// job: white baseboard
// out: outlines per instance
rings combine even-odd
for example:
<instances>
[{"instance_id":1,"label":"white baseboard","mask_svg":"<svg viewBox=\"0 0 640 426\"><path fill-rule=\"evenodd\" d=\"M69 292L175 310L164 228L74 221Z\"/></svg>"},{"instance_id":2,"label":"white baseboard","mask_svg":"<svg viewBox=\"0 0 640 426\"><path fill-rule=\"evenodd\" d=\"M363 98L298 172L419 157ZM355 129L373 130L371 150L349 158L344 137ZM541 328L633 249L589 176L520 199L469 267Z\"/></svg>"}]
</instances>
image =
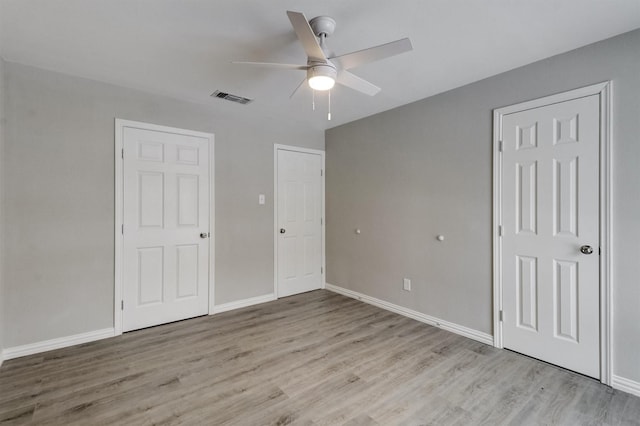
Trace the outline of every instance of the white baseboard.
<instances>
[{"instance_id":1,"label":"white baseboard","mask_svg":"<svg viewBox=\"0 0 640 426\"><path fill-rule=\"evenodd\" d=\"M48 351L90 342L115 336L113 327L89 332L33 343L4 349L3 352L3 358L6 360Z\"/></svg>"},{"instance_id":2,"label":"white baseboard","mask_svg":"<svg viewBox=\"0 0 640 426\"><path fill-rule=\"evenodd\" d=\"M115 331L113 327L105 329L58 338L19 346L7 348L0 352L0 366L2 361L43 352L98 340L115 336ZM265 295L214 306L213 314L219 313L250 306L275 300L275 293Z\"/></svg>"},{"instance_id":3,"label":"white baseboard","mask_svg":"<svg viewBox=\"0 0 640 426\"><path fill-rule=\"evenodd\" d=\"M274 293L255 297L231 302L219 305L215 305L213 308L213 314L215 314L233 310L251 306L276 300L276 297Z\"/></svg>"},{"instance_id":4,"label":"white baseboard","mask_svg":"<svg viewBox=\"0 0 640 426\"><path fill-rule=\"evenodd\" d=\"M640 397L640 382L638 382L618 376L614 375L612 377L612 387L619 390L623 391L636 396Z\"/></svg>"},{"instance_id":5,"label":"white baseboard","mask_svg":"<svg viewBox=\"0 0 640 426\"><path fill-rule=\"evenodd\" d=\"M474 340L493 346L494 339L492 335L450 322L413 310L388 302L357 292L327 283L326 289L364 302L381 308L416 320L430 325L438 327Z\"/></svg>"},{"instance_id":6,"label":"white baseboard","mask_svg":"<svg viewBox=\"0 0 640 426\"><path fill-rule=\"evenodd\" d=\"M427 324L441 328L474 340L493 346L493 336L479 331L434 317L357 292L334 285L326 283L324 287L330 291L344 295ZM6 360L90 342L115 336L113 327L89 332L8 348L0 351L0 367L5 359ZM218 305L214 307L214 313L220 313L251 306L276 300L275 294L269 294ZM640 383L617 375L612 375L612 387L636 396L640 397Z\"/></svg>"}]
</instances>

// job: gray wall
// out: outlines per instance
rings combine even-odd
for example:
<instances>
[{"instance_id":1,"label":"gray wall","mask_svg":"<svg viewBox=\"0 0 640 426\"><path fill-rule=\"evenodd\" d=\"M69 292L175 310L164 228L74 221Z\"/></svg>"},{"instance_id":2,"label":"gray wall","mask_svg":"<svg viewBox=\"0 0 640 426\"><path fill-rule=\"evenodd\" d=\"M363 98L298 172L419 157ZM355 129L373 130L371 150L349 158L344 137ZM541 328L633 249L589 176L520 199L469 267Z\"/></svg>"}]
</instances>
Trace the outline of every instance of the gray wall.
<instances>
[{"instance_id":1,"label":"gray wall","mask_svg":"<svg viewBox=\"0 0 640 426\"><path fill-rule=\"evenodd\" d=\"M243 119L242 114L251 110L212 99L212 107L189 103L6 62L6 156L1 165L6 185L4 216L7 250L5 254L5 348L109 327L113 327L114 236L114 117L215 133L215 196L216 304L273 293L273 144L278 143L324 149L324 134L275 120ZM258 193L267 194L267 205L258 206Z\"/></svg>"},{"instance_id":2,"label":"gray wall","mask_svg":"<svg viewBox=\"0 0 640 426\"><path fill-rule=\"evenodd\" d=\"M492 109L608 80L614 81L613 164L614 229L613 233L614 319L614 374L640 382L640 166L640 29L480 81L418 102L326 131L327 194L327 282L360 292L487 333L492 333L492 220ZM402 277L413 279L413 292L402 292ZM435 240L437 233L445 236L443 243ZM354 228L361 228L361 235L354 234Z\"/></svg>"}]
</instances>

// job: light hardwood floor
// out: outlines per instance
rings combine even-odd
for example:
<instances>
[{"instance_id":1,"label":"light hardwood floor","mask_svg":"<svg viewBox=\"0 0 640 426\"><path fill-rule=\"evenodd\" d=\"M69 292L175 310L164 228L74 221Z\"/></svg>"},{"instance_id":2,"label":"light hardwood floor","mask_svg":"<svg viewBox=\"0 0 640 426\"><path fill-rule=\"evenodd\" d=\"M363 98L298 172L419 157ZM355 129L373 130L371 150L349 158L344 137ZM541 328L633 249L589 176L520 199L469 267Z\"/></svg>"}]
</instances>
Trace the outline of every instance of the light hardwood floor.
<instances>
[{"instance_id":1,"label":"light hardwood floor","mask_svg":"<svg viewBox=\"0 0 640 426\"><path fill-rule=\"evenodd\" d=\"M607 388L596 381L505 350L497 349L336 294L320 290L253 307L132 332L123 336L8 361L0 369L0 422L4 424L71 425L125 425L170 424L215 425L310 424L385 425L408 424L461 425L484 424L560 424L565 425L640 424L640 398Z\"/></svg>"}]
</instances>

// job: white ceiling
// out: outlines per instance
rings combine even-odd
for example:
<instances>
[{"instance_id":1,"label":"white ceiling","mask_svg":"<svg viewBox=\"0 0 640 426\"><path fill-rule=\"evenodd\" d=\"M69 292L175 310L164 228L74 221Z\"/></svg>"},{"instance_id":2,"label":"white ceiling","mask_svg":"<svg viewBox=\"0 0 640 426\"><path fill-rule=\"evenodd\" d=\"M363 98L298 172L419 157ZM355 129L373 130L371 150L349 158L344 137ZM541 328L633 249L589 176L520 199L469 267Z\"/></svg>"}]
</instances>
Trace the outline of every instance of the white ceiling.
<instances>
[{"instance_id":1,"label":"white ceiling","mask_svg":"<svg viewBox=\"0 0 640 426\"><path fill-rule=\"evenodd\" d=\"M315 0L56 0L0 0L0 54L7 60L209 105L212 110L244 118L266 117L319 129L329 128L451 89L480 79L640 27L640 0ZM274 70L230 64L234 60L305 63L306 57L293 32L285 10L302 11L309 19L318 15L329 15L337 21L337 29L327 43L338 55L405 37L412 39L414 51L357 68L351 71L381 87L383 91L373 98L340 86L332 91L332 121L326 120L326 97L316 99L316 112L311 110L311 92L305 89L290 100L289 96L304 76L304 72ZM216 89L256 99L253 103L243 106L208 97Z\"/></svg>"}]
</instances>

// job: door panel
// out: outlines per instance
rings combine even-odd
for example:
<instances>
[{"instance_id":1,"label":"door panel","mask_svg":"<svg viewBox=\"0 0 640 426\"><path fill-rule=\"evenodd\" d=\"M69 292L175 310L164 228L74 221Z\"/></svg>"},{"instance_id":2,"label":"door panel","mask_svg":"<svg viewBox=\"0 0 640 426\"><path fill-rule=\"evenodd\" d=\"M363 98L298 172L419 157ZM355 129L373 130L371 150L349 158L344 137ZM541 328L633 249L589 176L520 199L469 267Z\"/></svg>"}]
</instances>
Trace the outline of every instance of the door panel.
<instances>
[{"instance_id":1,"label":"door panel","mask_svg":"<svg viewBox=\"0 0 640 426\"><path fill-rule=\"evenodd\" d=\"M205 138L174 133L125 127L123 141L124 150L123 173L124 210L123 259L123 331L127 331L201 315L208 313L209 246L208 239L200 237L200 233L209 234L209 143Z\"/></svg>"},{"instance_id":2,"label":"door panel","mask_svg":"<svg viewBox=\"0 0 640 426\"><path fill-rule=\"evenodd\" d=\"M517 214L517 230L518 234L529 233L536 234L537 224L537 162L529 162L522 164L516 164L517 170L516 178L517 180L516 186Z\"/></svg>"},{"instance_id":3,"label":"door panel","mask_svg":"<svg viewBox=\"0 0 640 426\"><path fill-rule=\"evenodd\" d=\"M278 229L286 232L277 234L277 250L278 254L277 275L278 296L282 297L321 288L322 282L322 249L321 226L322 202L321 155L278 149L277 155L278 215Z\"/></svg>"},{"instance_id":4,"label":"door panel","mask_svg":"<svg viewBox=\"0 0 640 426\"><path fill-rule=\"evenodd\" d=\"M180 298L198 296L199 246L196 244L191 244L189 245L185 245L177 246L176 250L177 268L177 297Z\"/></svg>"},{"instance_id":5,"label":"door panel","mask_svg":"<svg viewBox=\"0 0 640 426\"><path fill-rule=\"evenodd\" d=\"M137 306L141 306L151 304L162 303L164 296L164 281L163 277L164 265L164 247L147 247L145 248L138 248L138 280L136 284L138 288L138 295Z\"/></svg>"},{"instance_id":6,"label":"door panel","mask_svg":"<svg viewBox=\"0 0 640 426\"><path fill-rule=\"evenodd\" d=\"M554 260L555 271L554 280L554 286L555 308L554 312L555 332L556 337L561 337L569 340L578 343L578 303L578 299L577 262Z\"/></svg>"},{"instance_id":7,"label":"door panel","mask_svg":"<svg viewBox=\"0 0 640 426\"><path fill-rule=\"evenodd\" d=\"M164 209L164 174L155 172L138 172L139 212L139 227L150 228L154 227L159 228L163 227Z\"/></svg>"},{"instance_id":8,"label":"door panel","mask_svg":"<svg viewBox=\"0 0 640 426\"><path fill-rule=\"evenodd\" d=\"M522 328L528 328L537 332L538 326L537 318L538 308L538 290L537 267L537 259L532 257L524 256L517 256L518 262L518 267L515 278L516 282L518 319L518 326Z\"/></svg>"},{"instance_id":9,"label":"door panel","mask_svg":"<svg viewBox=\"0 0 640 426\"><path fill-rule=\"evenodd\" d=\"M503 331L504 347L598 378L599 374L599 136L599 98L595 95L505 115L502 122L503 147L502 162L502 221ZM579 250L582 245L592 245L594 253L588 256Z\"/></svg>"},{"instance_id":10,"label":"door panel","mask_svg":"<svg viewBox=\"0 0 640 426\"><path fill-rule=\"evenodd\" d=\"M199 176L195 175L177 175L178 183L177 187L178 191L177 199L178 203L178 226L183 227L187 226L194 227L198 227L199 205Z\"/></svg>"},{"instance_id":11,"label":"door panel","mask_svg":"<svg viewBox=\"0 0 640 426\"><path fill-rule=\"evenodd\" d=\"M578 215L578 157L563 160L553 159L553 203L554 235L564 235L570 237L578 237L578 232L577 228L578 220L577 213Z\"/></svg>"}]
</instances>

